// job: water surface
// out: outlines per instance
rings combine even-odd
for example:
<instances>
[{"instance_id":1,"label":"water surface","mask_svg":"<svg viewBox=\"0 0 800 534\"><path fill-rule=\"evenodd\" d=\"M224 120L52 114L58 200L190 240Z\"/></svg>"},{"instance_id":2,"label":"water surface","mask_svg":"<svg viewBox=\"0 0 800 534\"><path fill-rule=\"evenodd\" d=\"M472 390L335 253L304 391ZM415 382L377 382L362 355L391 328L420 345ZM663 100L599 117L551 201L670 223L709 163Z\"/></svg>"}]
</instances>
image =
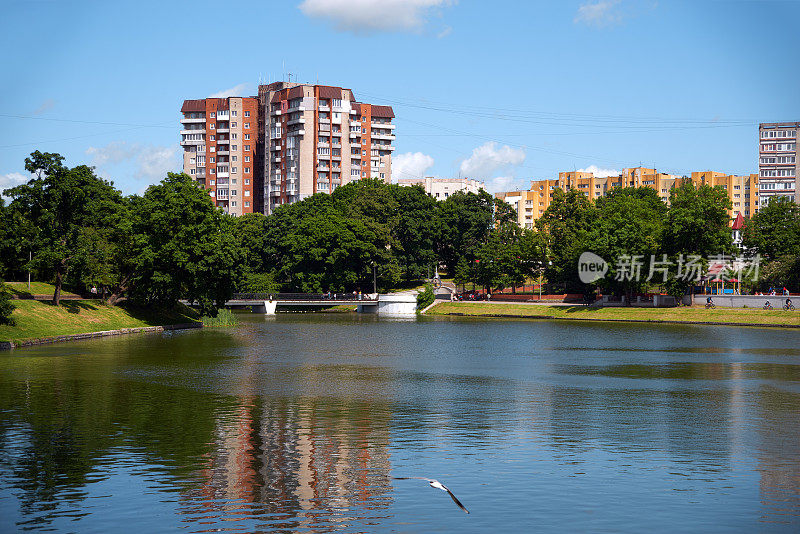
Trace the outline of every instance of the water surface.
<instances>
[{"instance_id":1,"label":"water surface","mask_svg":"<svg viewBox=\"0 0 800 534\"><path fill-rule=\"evenodd\" d=\"M0 531L106 532L113 530L211 532L524 532L800 532L800 336L792 330L465 319L391 321L356 315L289 314L267 317L246 314L242 327L109 338L0 353ZM443 493L419 481L396 481L389 476L424 476L441 479L472 512L467 516Z\"/></svg>"}]
</instances>

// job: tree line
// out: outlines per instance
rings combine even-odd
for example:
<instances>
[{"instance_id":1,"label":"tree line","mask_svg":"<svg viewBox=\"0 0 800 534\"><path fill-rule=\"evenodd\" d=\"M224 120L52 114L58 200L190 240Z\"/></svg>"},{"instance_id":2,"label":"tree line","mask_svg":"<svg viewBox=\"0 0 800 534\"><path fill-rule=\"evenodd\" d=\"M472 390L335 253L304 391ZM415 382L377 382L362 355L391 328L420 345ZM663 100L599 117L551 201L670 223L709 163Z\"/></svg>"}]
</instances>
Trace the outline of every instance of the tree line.
<instances>
[{"instance_id":1,"label":"tree line","mask_svg":"<svg viewBox=\"0 0 800 534\"><path fill-rule=\"evenodd\" d=\"M531 229L519 228L514 208L487 193L455 193L440 203L419 187L404 187L375 180L360 180L276 209L272 215L250 214L239 217L227 216L188 175L172 173L140 195L126 196L87 165L67 167L61 155L36 151L25 160L25 169L34 176L28 183L4 191L8 205L0 198L0 278L21 280L30 270L37 280L54 282L53 302L58 304L63 286L86 294L93 288L110 304L128 302L143 306L172 306L181 298L197 302L205 313L213 313L235 292L320 292L371 291L374 282L380 291L418 283L440 266L459 284L472 283L491 291L521 285L525 280L541 277L560 291L591 293L598 287L608 293L631 295L648 289L647 277L618 277L614 259L626 255L643 257L643 273L649 272L651 257L675 262L681 256L735 255L727 210L732 206L722 187L695 186L687 179L671 190L668 205L650 188L616 188L594 201L579 191L554 189L549 207ZM797 291L800 266L800 207L793 202L775 199L745 223L744 242L750 252L763 255L762 285L779 283ZM577 267L580 254L588 250L610 261L608 275L592 284L581 283ZM681 296L690 284L674 278L663 285L669 293Z\"/></svg>"}]
</instances>

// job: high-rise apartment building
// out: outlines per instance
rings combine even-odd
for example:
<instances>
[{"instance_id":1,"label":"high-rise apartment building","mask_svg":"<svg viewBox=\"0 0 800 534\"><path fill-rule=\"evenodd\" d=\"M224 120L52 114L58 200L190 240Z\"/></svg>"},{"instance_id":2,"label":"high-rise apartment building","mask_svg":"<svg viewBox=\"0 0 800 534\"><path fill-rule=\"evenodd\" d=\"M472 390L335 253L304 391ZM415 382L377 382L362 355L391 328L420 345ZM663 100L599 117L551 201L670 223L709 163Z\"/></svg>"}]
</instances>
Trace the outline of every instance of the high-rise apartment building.
<instances>
[{"instance_id":1,"label":"high-rise apartment building","mask_svg":"<svg viewBox=\"0 0 800 534\"><path fill-rule=\"evenodd\" d=\"M271 213L278 205L296 202L318 192L330 193L338 187L356 179L375 178L391 182L391 155L394 148L394 114L391 107L357 102L351 90L339 87L282 82L259 86L258 97L210 98L184 101L182 108L181 145L184 149L184 170L209 192L218 207L233 215L255 212Z\"/></svg>"},{"instance_id":2,"label":"high-rise apartment building","mask_svg":"<svg viewBox=\"0 0 800 534\"><path fill-rule=\"evenodd\" d=\"M800 155L797 144L798 130L800 130L800 122L785 122L781 123L763 123L759 125L759 165L760 191L763 204L767 204L771 198L778 196L785 196L800 204Z\"/></svg>"},{"instance_id":3,"label":"high-rise apartment building","mask_svg":"<svg viewBox=\"0 0 800 534\"><path fill-rule=\"evenodd\" d=\"M183 170L209 192L216 205L232 215L240 215L253 212L260 208L261 193L257 185L261 170L256 155L256 145L258 138L258 102L257 98L229 97L225 98L209 98L198 100L185 100L181 109L182 115L181 145L184 150Z\"/></svg>"},{"instance_id":4,"label":"high-rise apartment building","mask_svg":"<svg viewBox=\"0 0 800 534\"><path fill-rule=\"evenodd\" d=\"M573 189L584 192L591 200L603 196L614 187L649 187L655 189L662 200L668 202L671 189L680 185L682 177L658 172L654 169L637 167L624 169L618 176L595 177L593 173L576 171L560 172L559 179L532 181L530 190L497 193L495 196L512 205L517 211L518 223L521 227L532 228L535 220L541 217L553 198L553 191L557 188L567 191ZM740 214L747 218L759 210L759 175L738 176L712 171L691 172L687 179L697 186L705 185L722 187L727 193L732 205L728 213L732 220Z\"/></svg>"},{"instance_id":5,"label":"high-rise apartment building","mask_svg":"<svg viewBox=\"0 0 800 534\"><path fill-rule=\"evenodd\" d=\"M278 205L296 202L318 192L330 193L338 187L351 181L366 178L377 178L391 183L391 160L395 127L391 122L395 115L391 107L357 102L351 90L339 87L282 82L259 86L258 98L262 112L264 157L264 181L263 192L264 212L270 214Z\"/></svg>"}]
</instances>

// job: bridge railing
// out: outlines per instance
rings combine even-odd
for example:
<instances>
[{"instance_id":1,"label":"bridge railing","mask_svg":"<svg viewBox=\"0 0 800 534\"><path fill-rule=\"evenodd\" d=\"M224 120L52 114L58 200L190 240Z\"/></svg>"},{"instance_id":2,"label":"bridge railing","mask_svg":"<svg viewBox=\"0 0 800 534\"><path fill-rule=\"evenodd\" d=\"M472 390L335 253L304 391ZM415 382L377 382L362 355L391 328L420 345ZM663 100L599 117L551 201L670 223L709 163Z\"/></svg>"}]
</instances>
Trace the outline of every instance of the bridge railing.
<instances>
[{"instance_id":1,"label":"bridge railing","mask_svg":"<svg viewBox=\"0 0 800 534\"><path fill-rule=\"evenodd\" d=\"M351 301L355 302L364 301L376 301L378 297L372 298L367 294L362 294L360 297L351 293L337 293L332 292L328 293L236 293L232 296L232 300L259 300L266 301L270 300L287 301L323 301L327 300L336 301Z\"/></svg>"}]
</instances>

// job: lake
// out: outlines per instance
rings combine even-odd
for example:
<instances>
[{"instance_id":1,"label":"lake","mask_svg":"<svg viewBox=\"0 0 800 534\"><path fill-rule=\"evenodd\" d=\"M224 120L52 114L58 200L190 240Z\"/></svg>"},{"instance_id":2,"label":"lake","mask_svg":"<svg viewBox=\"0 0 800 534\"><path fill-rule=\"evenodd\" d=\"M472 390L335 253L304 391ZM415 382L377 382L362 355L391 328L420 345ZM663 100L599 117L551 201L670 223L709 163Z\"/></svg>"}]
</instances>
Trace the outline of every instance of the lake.
<instances>
[{"instance_id":1,"label":"lake","mask_svg":"<svg viewBox=\"0 0 800 534\"><path fill-rule=\"evenodd\" d=\"M796 330L720 327L437 318L390 320L352 314L281 314L271 317L242 313L240 327L114 337L0 353L0 531L106 532L110 531L261 532L723 532L800 532L800 336ZM393 480L407 475L434 478L446 484L471 513L462 512L445 493L419 480Z\"/></svg>"}]
</instances>

